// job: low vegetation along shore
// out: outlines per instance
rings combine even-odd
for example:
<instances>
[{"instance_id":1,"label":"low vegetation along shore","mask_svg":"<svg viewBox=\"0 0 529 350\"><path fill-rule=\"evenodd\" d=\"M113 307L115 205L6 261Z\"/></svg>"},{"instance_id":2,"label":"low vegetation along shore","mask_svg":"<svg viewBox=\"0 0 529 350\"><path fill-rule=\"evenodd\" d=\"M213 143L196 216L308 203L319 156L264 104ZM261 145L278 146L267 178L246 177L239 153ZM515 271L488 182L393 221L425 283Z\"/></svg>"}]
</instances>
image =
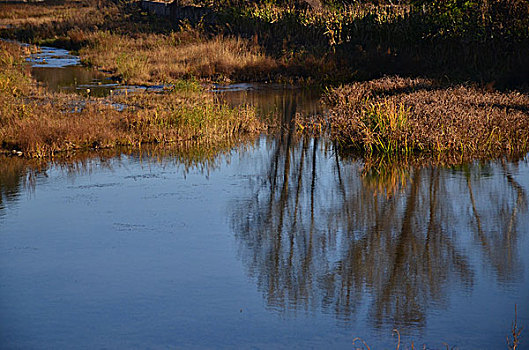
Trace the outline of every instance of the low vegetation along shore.
<instances>
[{"instance_id":1,"label":"low vegetation along shore","mask_svg":"<svg viewBox=\"0 0 529 350\"><path fill-rule=\"evenodd\" d=\"M117 79L132 84L150 84L167 83L182 87L163 94L147 93L103 99L73 97L37 89L21 65L16 45L2 43L0 86L1 90L1 150L43 156L70 149L199 139L212 141L255 132L264 128L252 109L245 107L233 109L217 103L193 81L270 81L331 86L344 85L330 89L325 99L330 112L328 117L317 119L297 118L300 129L318 131L327 130L343 147L369 153L394 154L458 154L470 158L522 154L528 150L529 121L529 4L526 0L470 1L422 1L362 3L343 1L253 1L249 0L181 1L185 5L201 6L209 15L180 21L152 15L141 9L138 1L53 0L40 3L4 3L0 5L0 36L29 43L54 45L76 50L84 63L108 72ZM126 108L119 112L112 103L122 103Z\"/></svg>"},{"instance_id":2,"label":"low vegetation along shore","mask_svg":"<svg viewBox=\"0 0 529 350\"><path fill-rule=\"evenodd\" d=\"M473 86L459 85L449 87L441 86L432 80L387 77L363 83L355 83L329 90L325 98L330 114L324 118L314 120L301 117L298 121L300 128L319 133L329 129L331 137L344 147L369 153L378 153L392 155L411 155L419 153L427 153L431 155L457 155L463 158L525 155L529 149L529 95L518 92L490 92Z\"/></svg>"},{"instance_id":3,"label":"low vegetation along shore","mask_svg":"<svg viewBox=\"0 0 529 350\"><path fill-rule=\"evenodd\" d=\"M170 143L192 141L201 142L205 145L238 140L245 135L258 133L264 127L253 109L244 107L235 109L214 101L213 96L205 92L196 84L184 82L165 94L149 93L139 93L126 96L115 95L111 101L103 98L81 98L77 95L52 93L36 86L22 62L22 48L16 44L0 42L0 142L1 150L6 153L18 153L31 157L51 156L59 152L95 148L106 148L120 146L139 146L146 143Z\"/></svg>"}]
</instances>

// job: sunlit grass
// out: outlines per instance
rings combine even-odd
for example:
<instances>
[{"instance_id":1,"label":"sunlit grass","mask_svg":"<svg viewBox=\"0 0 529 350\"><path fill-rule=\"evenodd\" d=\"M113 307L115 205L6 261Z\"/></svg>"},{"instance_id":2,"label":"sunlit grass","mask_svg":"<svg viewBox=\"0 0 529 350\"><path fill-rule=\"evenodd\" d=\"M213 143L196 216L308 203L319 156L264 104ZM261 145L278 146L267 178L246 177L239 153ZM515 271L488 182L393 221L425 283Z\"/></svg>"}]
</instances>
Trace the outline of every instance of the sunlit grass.
<instances>
[{"instance_id":1,"label":"sunlit grass","mask_svg":"<svg viewBox=\"0 0 529 350\"><path fill-rule=\"evenodd\" d=\"M219 36L209 39L204 38L198 33L192 35L187 31L174 33L167 35L158 34L144 35L133 38L123 35L98 32L86 35L84 39L89 44L80 51L81 58L86 62L105 70L115 72L127 82L134 83L157 82L172 82L184 78L200 78L210 80L223 81L247 77L268 76L278 67L277 62L263 54L260 48L241 38Z\"/></svg>"},{"instance_id":2,"label":"sunlit grass","mask_svg":"<svg viewBox=\"0 0 529 350\"><path fill-rule=\"evenodd\" d=\"M463 158L522 154L529 150L529 95L518 92L503 93L486 91L480 88L462 85L450 86L442 86L428 79L407 79L396 77L387 77L381 79L360 83L356 83L329 90L325 99L329 109L329 116L325 119L309 120L301 118L298 122L302 129L315 132L330 131L331 137L343 147L368 153L397 154L405 155L410 154L427 153L434 155L458 154Z\"/></svg>"},{"instance_id":3,"label":"sunlit grass","mask_svg":"<svg viewBox=\"0 0 529 350\"><path fill-rule=\"evenodd\" d=\"M159 143L163 144L193 141L212 144L229 140L235 140L244 135L255 135L265 127L258 118L254 109L249 107L233 108L215 101L213 96L202 89L194 82L179 83L172 91L163 94L147 92L123 96L114 96L112 100L83 97L48 92L36 87L21 62L21 48L15 44L0 42L1 51L0 62L0 148L6 152L17 151L27 156L44 157L63 151L92 148L109 148L119 146L139 146L146 143ZM123 111L116 110L110 103L119 103L126 107Z\"/></svg>"}]
</instances>

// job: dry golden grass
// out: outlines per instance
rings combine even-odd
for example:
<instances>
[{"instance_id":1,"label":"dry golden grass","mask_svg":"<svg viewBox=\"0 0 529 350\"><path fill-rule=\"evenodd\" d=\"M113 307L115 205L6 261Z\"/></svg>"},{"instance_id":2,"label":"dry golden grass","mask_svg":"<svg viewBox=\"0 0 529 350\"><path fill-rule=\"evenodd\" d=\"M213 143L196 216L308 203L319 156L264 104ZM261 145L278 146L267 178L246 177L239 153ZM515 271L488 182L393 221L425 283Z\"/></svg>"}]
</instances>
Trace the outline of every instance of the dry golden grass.
<instances>
[{"instance_id":1,"label":"dry golden grass","mask_svg":"<svg viewBox=\"0 0 529 350\"><path fill-rule=\"evenodd\" d=\"M12 4L8 3L0 4L0 28L8 29L17 28L19 39L26 41L36 41L46 39L55 39L68 36L68 31L87 30L92 30L98 27L104 26L110 18L119 18L119 8L115 5L109 2L106 6L100 8L86 1L71 0L69 1L54 3L21 3ZM6 34L11 33L7 30Z\"/></svg>"},{"instance_id":2,"label":"dry golden grass","mask_svg":"<svg viewBox=\"0 0 529 350\"><path fill-rule=\"evenodd\" d=\"M116 73L123 71L126 79L138 81L172 79L171 75L223 80L269 80L301 82L340 82L378 77L383 74L426 75L439 78L447 76L452 80L489 82L496 81L499 86L522 86L527 83L528 71L529 6L525 0L502 0L490 3L427 2L422 5L385 5L361 2L348 6L336 2L312 3L313 7L301 2L267 1L234 1L195 2L209 7L216 19L215 25L197 23L197 18L191 18L195 26L178 30L178 22L167 18L151 16L139 8L139 1L125 0L117 2L106 0L64 0L56 3L44 2L36 4L0 4L0 35L28 42L51 43L77 49L89 44L83 40L86 35L100 35L106 31L113 33L116 46L123 40L132 40L124 46L136 49L141 45L136 40L158 41L167 57L145 50L129 53L117 60L103 63L105 52L90 52L88 57L94 64L112 67ZM163 45L164 36L176 31L180 35L188 30L201 33L197 41Z\"/></svg>"},{"instance_id":3,"label":"dry golden grass","mask_svg":"<svg viewBox=\"0 0 529 350\"><path fill-rule=\"evenodd\" d=\"M262 48L254 41L236 37L207 34L201 26L195 27L185 23L177 27L163 19L153 18L142 13L135 5L125 3L118 5L111 2L104 2L99 8L95 3L68 1L63 3L48 6L40 4L1 4L0 28L4 28L2 35L24 41L59 45L80 50L81 59L86 63L111 72L119 76L126 82L138 84L172 82L178 79L192 77L200 79L221 81L240 80L269 80L278 74L280 66L279 61L264 54Z\"/></svg>"},{"instance_id":4,"label":"dry golden grass","mask_svg":"<svg viewBox=\"0 0 529 350\"><path fill-rule=\"evenodd\" d=\"M232 79L244 80L245 77L255 77L257 72L263 77L269 76L278 66L276 61L264 55L259 47L244 39L219 36L209 39L203 38L201 34L189 28L169 35L155 34L143 35L132 37L104 32L98 32L86 35L85 39L89 44L80 51L82 59L102 69L115 72L129 83L162 82L172 82L178 79L189 77L201 78L224 81Z\"/></svg>"},{"instance_id":5,"label":"dry golden grass","mask_svg":"<svg viewBox=\"0 0 529 350\"><path fill-rule=\"evenodd\" d=\"M529 148L529 95L518 92L496 92L470 86L459 85L448 87L437 86L433 81L425 79L407 79L396 77L388 77L366 82L352 84L331 90L325 100L331 110L327 122L330 127L332 137L346 147L358 149L363 151L393 154L406 154L421 152L438 154L455 153L465 156L476 157L498 156L504 154L514 155L526 152ZM318 129L317 124L300 120L300 126L313 130Z\"/></svg>"},{"instance_id":6,"label":"dry golden grass","mask_svg":"<svg viewBox=\"0 0 529 350\"><path fill-rule=\"evenodd\" d=\"M204 143L215 143L238 139L241 135L258 133L264 127L252 108L233 109L223 104L216 103L212 95L205 92L199 88L189 89L187 84L166 94L146 93L117 97L112 100L90 98L82 99L78 96L52 93L37 88L26 72L20 59L21 49L15 44L0 42L0 147L3 152L19 151L28 156L44 157L52 155L56 152L90 148L106 148L118 146L138 146L145 143L170 143L194 140ZM110 103L123 103L126 108L122 111L116 110Z\"/></svg>"},{"instance_id":7,"label":"dry golden grass","mask_svg":"<svg viewBox=\"0 0 529 350\"><path fill-rule=\"evenodd\" d=\"M5 3L0 5L0 19L3 26L14 26L28 23L34 25L40 25L44 23L49 23L55 20L63 14L67 13L72 10L68 6L62 5L37 6L34 4L26 3L14 5ZM75 11L79 13L79 10Z\"/></svg>"},{"instance_id":8,"label":"dry golden grass","mask_svg":"<svg viewBox=\"0 0 529 350\"><path fill-rule=\"evenodd\" d=\"M185 23L178 24L165 18L149 16L138 8L137 3L125 2L118 4L106 1L98 8L95 3L67 0L59 5L37 4L32 5L4 4L0 7L6 14L0 18L0 35L25 42L52 45L78 50L84 62L112 72L130 83L148 83L171 82L176 79L192 77L200 79L226 82L231 81L252 81L313 82L314 75L327 77L341 76L334 60L301 52L295 54L286 48L284 53L272 57L263 49L258 34L249 39L234 35L222 34L230 31Z\"/></svg>"}]
</instances>

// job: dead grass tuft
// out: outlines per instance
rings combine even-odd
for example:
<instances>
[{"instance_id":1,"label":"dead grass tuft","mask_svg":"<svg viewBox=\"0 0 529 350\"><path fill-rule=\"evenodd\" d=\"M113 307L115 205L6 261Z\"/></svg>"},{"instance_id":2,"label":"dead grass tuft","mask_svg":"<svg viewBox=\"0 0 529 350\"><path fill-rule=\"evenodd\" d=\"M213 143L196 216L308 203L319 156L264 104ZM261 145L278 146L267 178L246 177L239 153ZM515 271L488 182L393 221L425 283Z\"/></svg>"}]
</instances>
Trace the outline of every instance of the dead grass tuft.
<instances>
[{"instance_id":1,"label":"dead grass tuft","mask_svg":"<svg viewBox=\"0 0 529 350\"><path fill-rule=\"evenodd\" d=\"M331 90L325 99L330 108L329 124L332 136L345 146L371 152L394 153L409 153L418 151L438 154L455 152L459 154L478 156L485 156L522 153L529 149L529 95L517 92L490 92L476 87L461 85L441 88L432 81L424 79L407 79L396 77L386 77L363 83L355 83Z\"/></svg>"}]
</instances>

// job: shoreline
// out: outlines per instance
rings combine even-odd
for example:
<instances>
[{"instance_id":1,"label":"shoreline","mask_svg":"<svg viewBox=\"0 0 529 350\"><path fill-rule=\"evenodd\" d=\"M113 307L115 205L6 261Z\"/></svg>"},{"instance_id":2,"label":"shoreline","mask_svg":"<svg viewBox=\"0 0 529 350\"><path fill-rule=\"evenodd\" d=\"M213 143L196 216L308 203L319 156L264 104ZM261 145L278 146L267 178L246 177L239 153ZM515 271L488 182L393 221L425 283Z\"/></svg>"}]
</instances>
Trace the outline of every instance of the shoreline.
<instances>
[{"instance_id":1,"label":"shoreline","mask_svg":"<svg viewBox=\"0 0 529 350\"><path fill-rule=\"evenodd\" d=\"M264 124L258 119L254 109L248 107L234 108L218 103L200 87L184 85L175 87L166 93L144 92L140 94L114 95L110 102L108 99L51 92L44 88L39 88L26 70L21 58L23 54L22 50L18 45L1 42L2 52L0 59L0 109L2 117L0 121L0 140L3 151L20 153L28 157L52 157L58 152L83 149L104 148L127 145L136 146L147 143L173 143L194 140L205 145L235 140L245 135L256 134L264 128ZM112 105L117 103L125 107L120 111L115 109Z\"/></svg>"},{"instance_id":2,"label":"shoreline","mask_svg":"<svg viewBox=\"0 0 529 350\"><path fill-rule=\"evenodd\" d=\"M199 23L170 21L166 18L152 16L139 10L135 1L117 5L110 2L97 6L88 1L78 8L70 8L71 0L44 8L38 4L19 7L8 4L1 5L8 10L0 22L11 27L1 31L2 36L29 37L29 42L52 43L77 49L81 63L113 76L123 86L172 86L161 94L147 91L129 96L114 95L111 101L86 95L80 102L65 94L57 94L38 88L21 72L16 73L18 58L6 54L2 62L6 77L4 81L4 118L1 145L5 152L17 152L40 157L67 150L82 148L101 148L148 143L168 143L202 139L208 142L226 137L237 139L240 133L258 133L272 127L260 120L251 107L230 107L220 104L207 94L201 84L221 84L233 81L278 81L328 87L326 102L330 118L299 115L296 121L302 131L328 130L332 139L346 149L354 149L368 154L438 154L463 153L465 159L508 156L528 152L529 95L523 90L496 90L494 81L459 83L424 77L418 78L384 73L382 78L349 82L341 87L334 87L312 73L338 81L344 81L342 75L333 76L339 69L334 60L347 43L334 43L334 53L317 60L313 54L297 55L299 42L283 42L283 50L293 49L292 56L271 55L268 39L259 36L243 37L244 23L233 23L236 28L231 36ZM271 23L258 22L256 29L272 30L274 21L282 21L288 14L295 21L305 18L309 27L323 24L335 10L270 7L264 8L257 6L238 9L230 18L253 20L269 15ZM348 7L341 21L358 20L369 14L387 12L386 26L402 20L411 10L380 7ZM29 115L42 113L42 106L55 116L49 119ZM219 118L228 118L233 126L216 130L221 125ZM77 117L75 121L62 115L73 107ZM17 139L17 135L32 132L33 141ZM227 15L221 3L215 10L218 15ZM122 111L111 111L112 103L124 106ZM104 127L96 116L110 117ZM98 136L91 139L89 129L98 130ZM85 130L74 136L70 129ZM315 42L308 52L324 42ZM469 107L473 112L463 118ZM48 21L58 15L59 21ZM84 20L78 23L77 18L82 15ZM107 130L114 130L117 134L113 136ZM468 138L469 130L476 133Z\"/></svg>"}]
</instances>

